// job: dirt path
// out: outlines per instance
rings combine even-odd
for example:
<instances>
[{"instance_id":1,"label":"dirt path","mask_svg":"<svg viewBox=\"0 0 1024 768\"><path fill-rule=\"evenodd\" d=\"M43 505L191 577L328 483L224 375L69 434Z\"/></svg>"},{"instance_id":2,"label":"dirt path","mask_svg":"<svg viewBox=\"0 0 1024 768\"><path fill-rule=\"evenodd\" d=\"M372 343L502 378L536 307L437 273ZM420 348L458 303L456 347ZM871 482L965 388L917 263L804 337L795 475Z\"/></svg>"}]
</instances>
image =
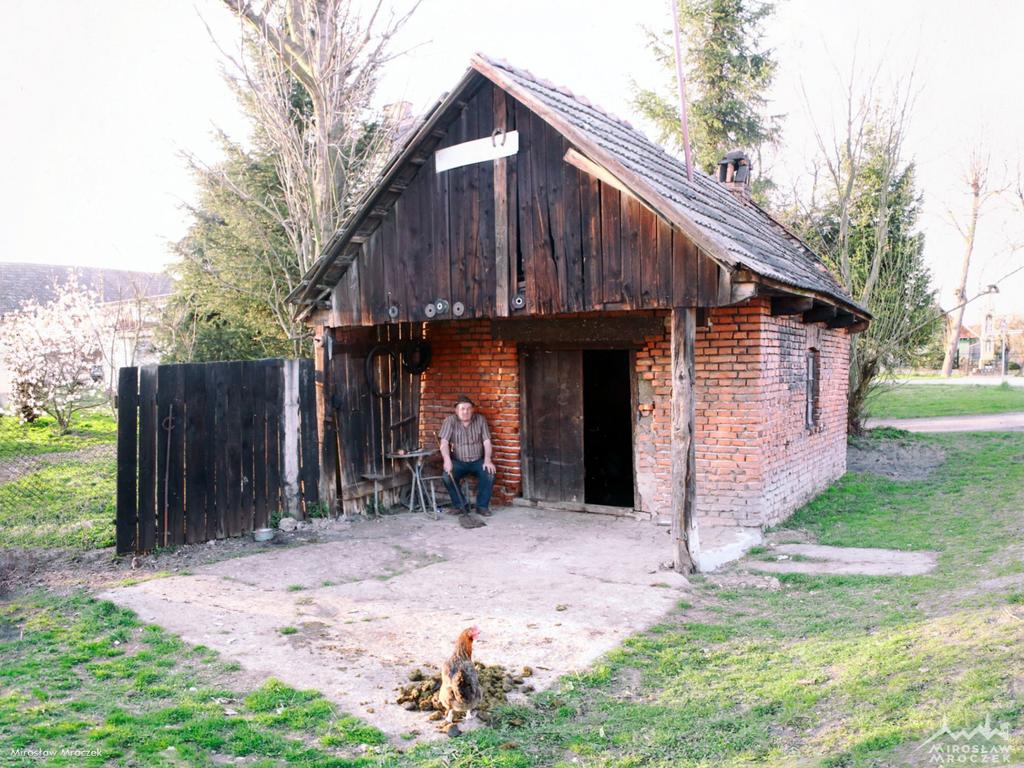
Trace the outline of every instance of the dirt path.
<instances>
[{"instance_id":1,"label":"dirt path","mask_svg":"<svg viewBox=\"0 0 1024 768\"><path fill-rule=\"evenodd\" d=\"M967 432L990 431L1024 431L1024 412L1010 412L1008 413L898 419L870 419L867 424L867 428L890 427L915 432Z\"/></svg>"},{"instance_id":2,"label":"dirt path","mask_svg":"<svg viewBox=\"0 0 1024 768\"><path fill-rule=\"evenodd\" d=\"M928 573L936 567L937 553L927 551L903 551L873 548L841 547L811 544L781 544L772 548L772 560L759 560L749 559L744 562L744 567L762 572L840 575L909 576Z\"/></svg>"},{"instance_id":3,"label":"dirt path","mask_svg":"<svg viewBox=\"0 0 1024 768\"><path fill-rule=\"evenodd\" d=\"M399 515L372 525L353 525L346 539L200 566L190 575L165 578L107 591L101 595L137 612L143 620L157 623L190 643L208 645L252 672L277 677L294 686L317 688L348 712L364 718L394 738L414 730L428 738L437 734L423 713L406 711L395 702L395 690L415 667L439 664L450 652L453 640L463 628L476 624L483 631L476 647L478 660L512 669L529 666L536 671L530 682L541 690L562 675L583 668L639 630L662 618L677 602L689 583L681 575L658 569L668 550L666 530L648 522L571 512L514 507L498 509L485 528L464 531L450 516L434 522L421 516Z\"/></svg>"}]
</instances>

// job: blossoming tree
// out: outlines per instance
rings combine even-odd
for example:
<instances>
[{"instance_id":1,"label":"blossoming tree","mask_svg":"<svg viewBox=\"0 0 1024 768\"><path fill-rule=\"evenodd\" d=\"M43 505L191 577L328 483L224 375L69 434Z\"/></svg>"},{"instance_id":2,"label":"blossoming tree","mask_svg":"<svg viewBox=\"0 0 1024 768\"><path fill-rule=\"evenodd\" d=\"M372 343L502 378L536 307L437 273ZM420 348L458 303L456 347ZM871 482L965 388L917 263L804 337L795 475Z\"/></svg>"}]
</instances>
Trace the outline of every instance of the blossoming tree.
<instances>
[{"instance_id":1,"label":"blossoming tree","mask_svg":"<svg viewBox=\"0 0 1024 768\"><path fill-rule=\"evenodd\" d=\"M0 326L0 359L10 372L12 383L12 407L26 421L47 414L54 418L61 434L67 431L76 412L95 404L94 397L100 393L103 379L104 342L114 331L109 320L99 308L98 295L79 284L74 276L67 283L53 285L54 299L44 303L29 299L17 313L6 316Z\"/></svg>"}]
</instances>

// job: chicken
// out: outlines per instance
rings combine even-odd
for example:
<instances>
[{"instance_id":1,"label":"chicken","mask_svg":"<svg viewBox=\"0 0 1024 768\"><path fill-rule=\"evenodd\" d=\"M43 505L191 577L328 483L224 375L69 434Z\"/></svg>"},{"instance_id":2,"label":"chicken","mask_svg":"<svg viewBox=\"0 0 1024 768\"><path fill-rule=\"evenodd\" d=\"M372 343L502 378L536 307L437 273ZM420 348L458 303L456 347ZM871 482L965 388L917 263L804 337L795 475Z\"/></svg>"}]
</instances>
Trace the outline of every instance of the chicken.
<instances>
[{"instance_id":1,"label":"chicken","mask_svg":"<svg viewBox=\"0 0 1024 768\"><path fill-rule=\"evenodd\" d=\"M444 663L441 668L441 686L438 699L447 712L447 721L452 722L456 712L465 714L466 719L470 719L474 716L473 709L479 705L482 699L482 691L478 675L472 659L472 649L474 640L479 636L479 629L474 626L464 630L457 639L454 652Z\"/></svg>"}]
</instances>

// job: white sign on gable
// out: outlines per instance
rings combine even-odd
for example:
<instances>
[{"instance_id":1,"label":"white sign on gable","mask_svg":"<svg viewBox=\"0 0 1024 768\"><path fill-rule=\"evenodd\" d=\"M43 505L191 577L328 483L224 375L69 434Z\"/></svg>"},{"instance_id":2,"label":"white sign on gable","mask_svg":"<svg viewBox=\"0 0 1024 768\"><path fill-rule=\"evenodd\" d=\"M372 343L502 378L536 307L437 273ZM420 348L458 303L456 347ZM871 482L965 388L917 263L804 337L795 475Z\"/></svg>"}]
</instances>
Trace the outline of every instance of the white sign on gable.
<instances>
[{"instance_id":1,"label":"white sign on gable","mask_svg":"<svg viewBox=\"0 0 1024 768\"><path fill-rule=\"evenodd\" d=\"M453 146L440 149L435 152L435 168L437 173L467 165L517 154L519 147L518 132L514 130L502 133L497 131L491 136L458 144Z\"/></svg>"}]
</instances>

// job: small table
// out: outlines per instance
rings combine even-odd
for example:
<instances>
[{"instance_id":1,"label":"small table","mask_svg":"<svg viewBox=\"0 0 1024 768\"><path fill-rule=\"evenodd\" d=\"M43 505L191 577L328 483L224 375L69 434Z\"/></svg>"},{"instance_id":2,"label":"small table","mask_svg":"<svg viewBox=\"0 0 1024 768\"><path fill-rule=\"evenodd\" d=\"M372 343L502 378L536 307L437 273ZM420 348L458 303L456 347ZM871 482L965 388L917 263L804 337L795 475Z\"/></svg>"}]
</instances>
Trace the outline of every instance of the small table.
<instances>
[{"instance_id":1,"label":"small table","mask_svg":"<svg viewBox=\"0 0 1024 768\"><path fill-rule=\"evenodd\" d=\"M422 512L429 515L434 519L438 519L436 506L428 509L425 484L423 476L423 468L426 458L436 454L438 450L430 449L421 449L400 453L388 453L386 458L405 461L412 475L408 507L410 512L415 511L418 505Z\"/></svg>"}]
</instances>

